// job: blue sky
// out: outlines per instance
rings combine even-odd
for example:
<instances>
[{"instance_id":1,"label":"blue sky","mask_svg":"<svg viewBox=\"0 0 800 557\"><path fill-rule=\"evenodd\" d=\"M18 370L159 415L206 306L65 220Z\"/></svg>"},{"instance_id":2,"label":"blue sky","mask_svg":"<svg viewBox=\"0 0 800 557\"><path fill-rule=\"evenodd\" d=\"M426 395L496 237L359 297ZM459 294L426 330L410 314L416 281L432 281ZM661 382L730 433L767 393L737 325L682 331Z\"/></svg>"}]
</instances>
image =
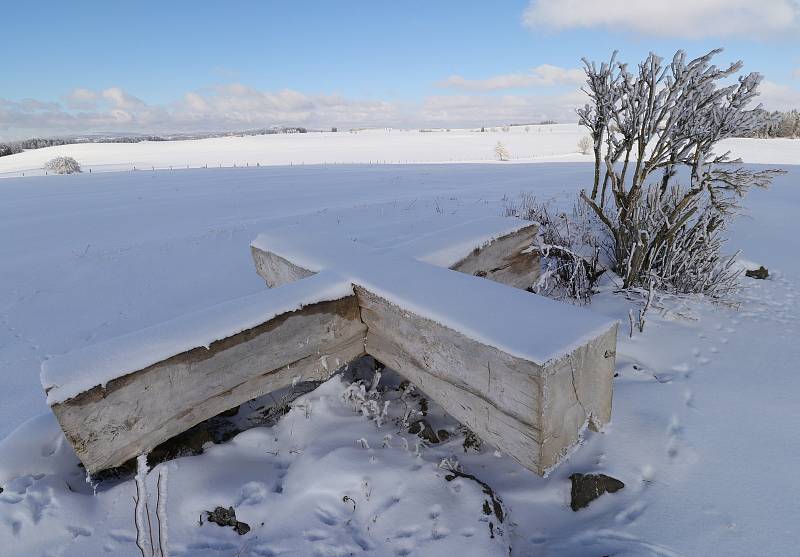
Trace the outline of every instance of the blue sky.
<instances>
[{"instance_id":1,"label":"blue sky","mask_svg":"<svg viewBox=\"0 0 800 557\"><path fill-rule=\"evenodd\" d=\"M2 57L0 64L0 137L99 131L174 131L210 129L242 129L277 124L322 126L413 125L478 125L544 119L569 120L578 101L580 58L604 59L617 48L623 60L635 62L651 50L668 57L679 47L696 56L718 45L726 48L719 62L744 59L746 70L765 73L764 104L781 109L800 104L800 5L797 0L654 0L644 3L616 0L453 1L361 2L351 1L217 2L162 1L158 2L17 2L3 8Z\"/></svg>"}]
</instances>

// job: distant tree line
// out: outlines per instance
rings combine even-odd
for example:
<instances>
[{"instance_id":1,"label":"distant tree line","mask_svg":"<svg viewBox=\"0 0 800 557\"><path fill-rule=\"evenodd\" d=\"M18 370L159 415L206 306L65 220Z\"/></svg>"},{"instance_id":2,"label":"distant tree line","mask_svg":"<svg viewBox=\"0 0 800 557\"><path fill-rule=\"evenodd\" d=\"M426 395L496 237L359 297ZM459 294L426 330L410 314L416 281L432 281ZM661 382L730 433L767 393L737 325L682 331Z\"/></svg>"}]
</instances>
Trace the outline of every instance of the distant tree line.
<instances>
[{"instance_id":1,"label":"distant tree line","mask_svg":"<svg viewBox=\"0 0 800 557\"><path fill-rule=\"evenodd\" d=\"M168 141L192 139L200 139L216 137L266 135L284 133L307 133L308 129L301 127L272 127L268 128L238 132L218 132L191 134L178 134L161 136L153 135L105 136L46 138L32 138L10 142L0 143L0 157L16 154L26 150L65 145L88 143L136 143L146 141Z\"/></svg>"},{"instance_id":2,"label":"distant tree line","mask_svg":"<svg viewBox=\"0 0 800 557\"><path fill-rule=\"evenodd\" d=\"M784 112L778 111L769 112L763 111L767 116L767 122L762 126L750 133L745 137L768 138L800 138L800 111L796 109Z\"/></svg>"},{"instance_id":3,"label":"distant tree line","mask_svg":"<svg viewBox=\"0 0 800 557\"><path fill-rule=\"evenodd\" d=\"M135 143L143 141L165 141L168 139L158 136L124 136L122 137L75 138L33 138L4 143L0 143L0 157L15 154L27 150L56 146L84 143Z\"/></svg>"}]
</instances>

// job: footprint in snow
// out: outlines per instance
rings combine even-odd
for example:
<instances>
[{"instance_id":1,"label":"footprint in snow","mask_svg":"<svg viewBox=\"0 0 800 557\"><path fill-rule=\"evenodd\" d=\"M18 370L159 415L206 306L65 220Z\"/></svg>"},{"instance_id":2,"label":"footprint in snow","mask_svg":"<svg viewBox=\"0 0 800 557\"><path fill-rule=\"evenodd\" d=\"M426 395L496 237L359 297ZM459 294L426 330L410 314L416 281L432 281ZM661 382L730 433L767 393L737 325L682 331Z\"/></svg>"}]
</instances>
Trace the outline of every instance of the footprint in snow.
<instances>
[{"instance_id":1,"label":"footprint in snow","mask_svg":"<svg viewBox=\"0 0 800 557\"><path fill-rule=\"evenodd\" d=\"M328 526L333 526L337 524L337 519L336 512L329 507L321 505L315 511L317 518L324 524Z\"/></svg>"},{"instance_id":2,"label":"footprint in snow","mask_svg":"<svg viewBox=\"0 0 800 557\"><path fill-rule=\"evenodd\" d=\"M677 439L673 437L668 440L667 445L667 453L670 458L673 459L679 456L679 452L678 443Z\"/></svg>"},{"instance_id":3,"label":"footprint in snow","mask_svg":"<svg viewBox=\"0 0 800 557\"><path fill-rule=\"evenodd\" d=\"M420 527L416 525L408 527L402 528L397 531L394 536L396 538L409 538L415 535L420 529Z\"/></svg>"},{"instance_id":4,"label":"footprint in snow","mask_svg":"<svg viewBox=\"0 0 800 557\"><path fill-rule=\"evenodd\" d=\"M673 371L682 375L684 379L689 379L692 374L692 370L687 363L682 363L671 367L672 371Z\"/></svg>"},{"instance_id":5,"label":"footprint in snow","mask_svg":"<svg viewBox=\"0 0 800 557\"><path fill-rule=\"evenodd\" d=\"M312 542L317 542L322 541L328 538L327 532L320 530L310 530L304 532L304 537L307 541Z\"/></svg>"},{"instance_id":6,"label":"footprint in snow","mask_svg":"<svg viewBox=\"0 0 800 557\"><path fill-rule=\"evenodd\" d=\"M89 529L78 526L74 526L68 525L64 528L71 534L74 539L80 537L88 537L92 535L93 531Z\"/></svg>"},{"instance_id":7,"label":"footprint in snow","mask_svg":"<svg viewBox=\"0 0 800 557\"><path fill-rule=\"evenodd\" d=\"M407 540L403 540L395 550L395 555L402 556L400 557L411 555L416 547L416 544Z\"/></svg>"},{"instance_id":8,"label":"footprint in snow","mask_svg":"<svg viewBox=\"0 0 800 557\"><path fill-rule=\"evenodd\" d=\"M431 532L431 540L441 540L446 538L450 533L449 529L442 527L434 526Z\"/></svg>"}]
</instances>

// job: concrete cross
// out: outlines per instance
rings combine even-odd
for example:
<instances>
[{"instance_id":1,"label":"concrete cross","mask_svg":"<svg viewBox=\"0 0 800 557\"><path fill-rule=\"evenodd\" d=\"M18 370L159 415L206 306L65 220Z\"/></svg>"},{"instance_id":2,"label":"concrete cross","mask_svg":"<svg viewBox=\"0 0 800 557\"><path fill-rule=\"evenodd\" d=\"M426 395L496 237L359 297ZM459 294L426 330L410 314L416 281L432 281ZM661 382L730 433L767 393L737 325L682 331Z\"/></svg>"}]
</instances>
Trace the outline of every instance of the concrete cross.
<instances>
[{"instance_id":1,"label":"concrete cross","mask_svg":"<svg viewBox=\"0 0 800 557\"><path fill-rule=\"evenodd\" d=\"M597 429L610 419L617 323L575 307L522 291L538 277L537 255L529 249L536 227L523 221L496 218L464 223L431 236L417 238L388 250L377 250L351 242L286 230L262 234L250 245L257 270L272 289L45 362L42 378L52 408L74 449L90 473L120 464L208 418L258 396L303 380L324 380L346 363L367 354L400 373L485 441L513 457L525 467L541 475L559 463L587 424Z\"/></svg>"}]
</instances>

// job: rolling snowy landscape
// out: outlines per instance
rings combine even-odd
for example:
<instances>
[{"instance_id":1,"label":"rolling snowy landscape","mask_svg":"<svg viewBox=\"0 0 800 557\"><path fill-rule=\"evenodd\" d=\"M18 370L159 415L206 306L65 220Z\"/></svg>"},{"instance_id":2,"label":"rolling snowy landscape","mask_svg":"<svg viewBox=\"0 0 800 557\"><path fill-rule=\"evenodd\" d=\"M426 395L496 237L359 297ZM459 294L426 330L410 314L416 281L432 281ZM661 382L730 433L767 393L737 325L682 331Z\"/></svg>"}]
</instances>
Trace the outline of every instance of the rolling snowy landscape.
<instances>
[{"instance_id":1,"label":"rolling snowy landscape","mask_svg":"<svg viewBox=\"0 0 800 557\"><path fill-rule=\"evenodd\" d=\"M461 162L498 162L494 149L499 142L507 148L511 162L590 162L592 156L578 152L578 141L589 134L577 124L532 124L526 125L481 128L420 130L396 129L368 129L351 131L213 138L197 140L172 141L166 146L161 142L77 144L30 150L11 157L0 157L0 178L43 175L45 162L59 156L68 156L77 160L85 172L137 170L299 165L446 163ZM794 139L745 139L733 138L722 143L720 147L751 163L762 164L800 164L800 157Z\"/></svg>"},{"instance_id":2,"label":"rolling snowy landscape","mask_svg":"<svg viewBox=\"0 0 800 557\"><path fill-rule=\"evenodd\" d=\"M465 432L433 403L426 410L434 429L448 431L447 440L433 444L401 429L388 418L380 425L359 413L345 398L351 378L338 376L291 403L291 411L272 422L242 432L221 445L207 442L203 454L160 463L150 474L169 469L166 511L171 555L438 555L454 551L467 555L793 555L799 516L795 501L800 487L792 478L792 463L800 456L795 414L800 385L794 362L800 357L800 268L794 247L800 206L796 168L786 164L800 162L800 142L736 139L730 147L756 162L780 164L789 171L768 190L752 192L729 233L731 250L741 249L742 268L769 267L769 280L746 279L734 303L718 304L695 296L659 296L642 333L628 331L628 309L638 308L643 301L616 292L607 282L587 310L621 321L611 424L602 433L587 432L580 448L547 478L540 478L486 445L465 444ZM0 539L12 555L136 555L132 476L89 484L48 407L39 381L39 366L48 358L265 289L253 269L247 245L259 232L288 227L326 227L349 240L380 246L382 226L409 230L445 229L448 218L503 215L504 206L525 192L569 210L575 193L590 181L591 165L573 150L580 136L578 126L545 126L553 131L506 132L511 151L548 152L566 163L412 164L416 152L438 153L438 159L480 160L481 150L490 152L495 136L482 142L480 132L368 132L286 136L261 159L262 167L176 169L207 157L206 142L225 141L231 154L255 159L253 143L273 137L127 145L82 145L53 148L100 169L123 163L115 149L148 149L140 160L177 170L110 172L0 180L0 227L3 238L0 282L2 406L0 407ZM625 489L603 497L578 514L569 509L570 474L604 472L625 482ZM454 462L489 486L501 501L506 515L491 536L480 484L458 476L449 482L447 464ZM350 160L366 162L359 137L378 137L408 157L408 164L346 164ZM203 510L232 506L251 530L244 536L201 520ZM420 399L404 396L397 376L387 372L382 379L390 417L398 417ZM304 140L330 163L287 166ZM51 155L36 151L0 159L0 170L18 169ZM274 398L252 404L250 409L278 404ZM377 139L369 156L377 159L383 144ZM325 153L318 143L323 138L333 146ZM464 136L464 149L453 138Z\"/></svg>"},{"instance_id":3,"label":"rolling snowy landscape","mask_svg":"<svg viewBox=\"0 0 800 557\"><path fill-rule=\"evenodd\" d=\"M506 2L203 2L37 2L4 3L0 81L0 557L800 557L800 372L800 0L510 0Z\"/></svg>"}]
</instances>

